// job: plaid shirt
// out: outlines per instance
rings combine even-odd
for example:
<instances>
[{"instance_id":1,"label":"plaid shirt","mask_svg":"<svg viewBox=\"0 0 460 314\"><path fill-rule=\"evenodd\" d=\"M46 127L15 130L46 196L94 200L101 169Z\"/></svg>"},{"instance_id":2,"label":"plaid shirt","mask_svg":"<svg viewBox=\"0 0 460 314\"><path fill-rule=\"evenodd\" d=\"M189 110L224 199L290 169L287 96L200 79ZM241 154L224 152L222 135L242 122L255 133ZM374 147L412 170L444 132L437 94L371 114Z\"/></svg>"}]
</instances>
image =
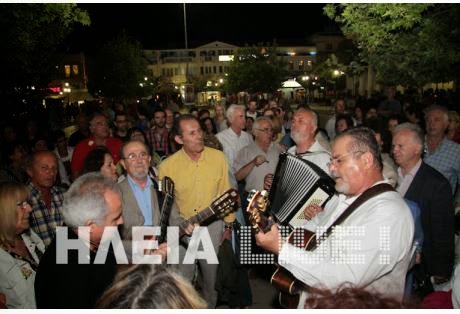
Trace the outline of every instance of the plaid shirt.
<instances>
[{"instance_id":1,"label":"plaid shirt","mask_svg":"<svg viewBox=\"0 0 460 314\"><path fill-rule=\"evenodd\" d=\"M453 194L455 194L457 188L457 184L460 183L460 145L450 140L445 137L433 153L429 153L425 144L425 154L423 160L424 162L434 168L445 176L448 180L451 186Z\"/></svg>"},{"instance_id":2,"label":"plaid shirt","mask_svg":"<svg viewBox=\"0 0 460 314\"><path fill-rule=\"evenodd\" d=\"M28 187L31 192L30 204L32 208L32 211L30 215L30 226L34 232L38 234L43 241L46 247L51 243L55 236L56 226L63 226L63 220L61 212L64 197L60 188L55 186L51 187L51 208L48 209L41 197L40 192L37 187L34 186L32 182L29 182Z\"/></svg>"},{"instance_id":3,"label":"plaid shirt","mask_svg":"<svg viewBox=\"0 0 460 314\"><path fill-rule=\"evenodd\" d=\"M161 133L157 135L157 131L156 127L153 127L146 135L149 143L152 148L156 152L163 152L164 156L168 156L171 152L169 142L169 132L165 127L164 129Z\"/></svg>"}]
</instances>

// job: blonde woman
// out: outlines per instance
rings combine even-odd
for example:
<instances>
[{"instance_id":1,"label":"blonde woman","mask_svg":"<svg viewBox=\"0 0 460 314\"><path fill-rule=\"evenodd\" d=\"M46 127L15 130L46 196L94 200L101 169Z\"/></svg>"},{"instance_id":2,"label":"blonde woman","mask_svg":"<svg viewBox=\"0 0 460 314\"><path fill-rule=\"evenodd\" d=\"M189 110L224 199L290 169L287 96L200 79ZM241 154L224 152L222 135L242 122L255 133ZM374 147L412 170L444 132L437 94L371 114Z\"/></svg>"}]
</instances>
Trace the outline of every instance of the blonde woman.
<instances>
[{"instance_id":1,"label":"blonde woman","mask_svg":"<svg viewBox=\"0 0 460 314\"><path fill-rule=\"evenodd\" d=\"M29 216L32 209L28 202L30 195L28 189L22 184L11 182L0 183L0 291L6 295L6 308L36 308L34 288L35 272L41 257L45 249L45 245L35 232L29 229Z\"/></svg>"},{"instance_id":2,"label":"blonde woman","mask_svg":"<svg viewBox=\"0 0 460 314\"><path fill-rule=\"evenodd\" d=\"M139 264L131 267L121 272L116 276L112 285L102 296L97 303L96 308L123 309L203 309L207 307L206 303L187 280L171 269L161 265Z\"/></svg>"},{"instance_id":3,"label":"blonde woman","mask_svg":"<svg viewBox=\"0 0 460 314\"><path fill-rule=\"evenodd\" d=\"M216 126L218 132L222 131L228 128L227 120L225 115L226 109L224 105L222 104L217 104L216 103L214 111L215 110L214 122Z\"/></svg>"}]
</instances>

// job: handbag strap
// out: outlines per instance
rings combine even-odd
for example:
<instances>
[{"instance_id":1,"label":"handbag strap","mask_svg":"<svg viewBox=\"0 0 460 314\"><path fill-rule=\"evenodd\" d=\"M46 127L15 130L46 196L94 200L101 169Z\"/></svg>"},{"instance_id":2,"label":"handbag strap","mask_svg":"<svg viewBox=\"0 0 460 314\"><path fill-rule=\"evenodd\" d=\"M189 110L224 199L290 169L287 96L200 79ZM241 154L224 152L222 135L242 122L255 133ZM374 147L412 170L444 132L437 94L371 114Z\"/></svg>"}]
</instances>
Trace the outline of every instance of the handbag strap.
<instances>
[{"instance_id":1,"label":"handbag strap","mask_svg":"<svg viewBox=\"0 0 460 314\"><path fill-rule=\"evenodd\" d=\"M387 183L381 183L376 185L375 185L368 189L364 192L351 204L348 207L334 222L323 234L321 238L325 239L332 233L333 229L336 225L340 225L344 221L360 206L365 202L370 199L382 193L391 191L395 191L391 185Z\"/></svg>"}]
</instances>

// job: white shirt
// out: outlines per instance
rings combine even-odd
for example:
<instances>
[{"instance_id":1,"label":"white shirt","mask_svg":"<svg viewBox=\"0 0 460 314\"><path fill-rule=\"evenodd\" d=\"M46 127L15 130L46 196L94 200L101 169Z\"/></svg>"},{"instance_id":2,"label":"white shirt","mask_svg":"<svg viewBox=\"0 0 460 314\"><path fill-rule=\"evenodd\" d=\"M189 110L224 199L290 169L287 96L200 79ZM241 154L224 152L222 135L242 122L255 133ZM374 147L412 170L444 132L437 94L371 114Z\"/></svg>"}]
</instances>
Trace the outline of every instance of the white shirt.
<instances>
[{"instance_id":1,"label":"white shirt","mask_svg":"<svg viewBox=\"0 0 460 314\"><path fill-rule=\"evenodd\" d=\"M315 140L308 150L308 153L301 155L297 155L303 159L311 162L318 166L325 172L329 175L330 173L328 165L331 159L331 155L319 142ZM289 148L287 152L291 154L296 155L296 146L292 146L294 147Z\"/></svg>"},{"instance_id":2,"label":"white shirt","mask_svg":"<svg viewBox=\"0 0 460 314\"><path fill-rule=\"evenodd\" d=\"M297 278L309 286L321 287L334 290L346 282L363 287L370 291L376 291L402 300L407 270L412 253L411 251L414 231L414 225L412 216L408 207L400 195L393 191L379 194L366 202L355 210L340 226L346 226L355 228L354 232L349 232L340 236L330 235L314 252L308 252L297 248L289 244L284 244L281 249L278 260L281 265L288 270ZM330 226L337 218L358 196L347 198L343 195L339 195L337 208L324 217L324 228ZM300 300L305 300L305 292ZM386 231L381 227L387 227ZM351 243L355 247L350 247ZM323 254L319 254L323 250Z\"/></svg>"},{"instance_id":3,"label":"white shirt","mask_svg":"<svg viewBox=\"0 0 460 314\"><path fill-rule=\"evenodd\" d=\"M36 308L35 295L34 290L35 272L27 262L20 259L13 258L10 254L1 248L0 249L0 292L4 293L6 297L6 304L9 309L20 308ZM30 236L26 233L22 234L21 236L31 256L38 265L39 260L34 248L36 248L43 253L45 250L45 246L43 242L37 234L30 230Z\"/></svg>"},{"instance_id":4,"label":"white shirt","mask_svg":"<svg viewBox=\"0 0 460 314\"><path fill-rule=\"evenodd\" d=\"M399 166L397 170L398 176L398 184L396 189L404 198L404 196L409 188L416 174L420 168L422 162L421 158L414 167L404 176L400 167Z\"/></svg>"},{"instance_id":5,"label":"white shirt","mask_svg":"<svg viewBox=\"0 0 460 314\"><path fill-rule=\"evenodd\" d=\"M248 133L242 130L239 136L235 133L231 127L230 127L216 134L216 136L221 143L223 147L223 151L227 159L231 172L234 173L236 172L233 167L234 161L239 150L243 149L242 148L251 144L254 142L252 136Z\"/></svg>"}]
</instances>

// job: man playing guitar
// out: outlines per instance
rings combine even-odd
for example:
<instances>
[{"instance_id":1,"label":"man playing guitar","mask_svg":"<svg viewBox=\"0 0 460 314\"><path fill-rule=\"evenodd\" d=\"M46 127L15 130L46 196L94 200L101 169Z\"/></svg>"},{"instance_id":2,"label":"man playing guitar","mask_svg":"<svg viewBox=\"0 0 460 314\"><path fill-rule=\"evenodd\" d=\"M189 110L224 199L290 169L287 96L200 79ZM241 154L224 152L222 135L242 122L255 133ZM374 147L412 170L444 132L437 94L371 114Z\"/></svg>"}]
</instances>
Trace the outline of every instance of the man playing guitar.
<instances>
[{"instance_id":1,"label":"man playing guitar","mask_svg":"<svg viewBox=\"0 0 460 314\"><path fill-rule=\"evenodd\" d=\"M410 260L414 226L410 211L404 201L396 191L387 190L367 199L339 224L337 228L311 252L288 243L279 241L280 233L277 223L266 233L260 232L256 234L256 241L259 246L278 255L278 264L304 285L306 291L302 292L297 307L303 308L308 289L307 287L335 289L344 283L350 283L355 286L364 288L370 291L376 291L401 300L403 296L405 279ZM335 139L332 146L332 158L329 168L332 177L335 181L335 189L339 192L337 206L322 215L321 223L323 228L330 227L360 195L374 186L384 183L381 171L382 165L379 148L375 140L373 132L367 128L355 128L344 132ZM306 208L306 216L310 217L321 208Z\"/></svg>"}]
</instances>

